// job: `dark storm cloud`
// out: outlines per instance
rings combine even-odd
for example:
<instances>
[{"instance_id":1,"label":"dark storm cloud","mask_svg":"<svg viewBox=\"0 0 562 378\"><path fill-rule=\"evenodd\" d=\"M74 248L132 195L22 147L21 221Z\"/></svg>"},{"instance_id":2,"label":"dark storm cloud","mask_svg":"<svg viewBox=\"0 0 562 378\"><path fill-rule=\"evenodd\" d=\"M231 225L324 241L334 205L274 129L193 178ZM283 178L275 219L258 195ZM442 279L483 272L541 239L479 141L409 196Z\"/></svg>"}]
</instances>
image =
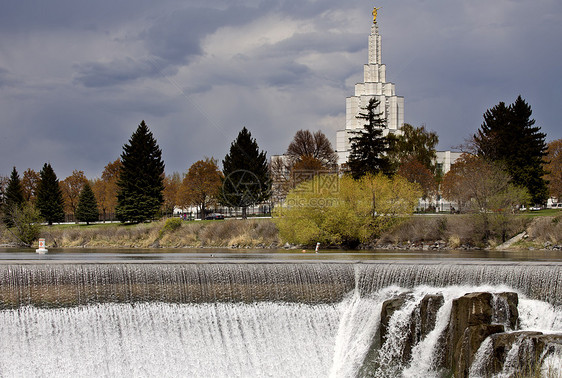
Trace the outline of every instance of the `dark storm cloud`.
<instances>
[{"instance_id":1,"label":"dark storm cloud","mask_svg":"<svg viewBox=\"0 0 562 378\"><path fill-rule=\"evenodd\" d=\"M5 1L0 12L0 154L0 175L8 174L12 166L38 169L48 160L63 179L75 169L84 170L89 177L98 176L105 165L119 156L121 148L144 118L162 147L167 172L186 171L190 164L205 156L223 158L241 126L247 126L269 155L284 152L295 132L301 128L322 129L334 142L336 130L345 126L345 97L353 95L355 83L363 80L363 64L367 63L367 46L373 2L365 0L344 1L328 0L176 0L99 0ZM535 119L551 139L562 138L555 109L560 106L562 78L558 71L562 53L558 47L562 28L561 4L554 0L459 0L405 0L400 2L380 1L379 27L383 40L383 61L387 66L387 79L395 83L397 94L405 97L405 121L439 132L441 149L459 144L480 126L483 111L501 101L512 102L519 93L532 105Z\"/></svg>"},{"instance_id":2,"label":"dark storm cloud","mask_svg":"<svg viewBox=\"0 0 562 378\"><path fill-rule=\"evenodd\" d=\"M140 37L144 40L147 49L150 54L175 63L187 63L193 57L201 54L201 42L204 37L214 32L220 27L241 25L258 16L255 9L233 6L223 10L205 7L187 7L183 9L179 9L157 18L152 25L143 32Z\"/></svg>"},{"instance_id":3,"label":"dark storm cloud","mask_svg":"<svg viewBox=\"0 0 562 378\"><path fill-rule=\"evenodd\" d=\"M18 32L28 32L65 29L76 30L98 28L121 23L125 20L138 17L154 7L153 0L99 0L95 1L75 0L51 0L47 1L37 0L18 1L14 0L2 1L2 10L0 14L0 31L9 33Z\"/></svg>"},{"instance_id":4,"label":"dark storm cloud","mask_svg":"<svg viewBox=\"0 0 562 378\"><path fill-rule=\"evenodd\" d=\"M82 64L76 66L77 75L75 81L80 83L87 87L100 87L118 85L141 78L159 76L160 72L156 62L151 62L150 60L138 61L131 58L118 60L107 63L99 63L95 62ZM172 71L168 74L174 74Z\"/></svg>"}]
</instances>

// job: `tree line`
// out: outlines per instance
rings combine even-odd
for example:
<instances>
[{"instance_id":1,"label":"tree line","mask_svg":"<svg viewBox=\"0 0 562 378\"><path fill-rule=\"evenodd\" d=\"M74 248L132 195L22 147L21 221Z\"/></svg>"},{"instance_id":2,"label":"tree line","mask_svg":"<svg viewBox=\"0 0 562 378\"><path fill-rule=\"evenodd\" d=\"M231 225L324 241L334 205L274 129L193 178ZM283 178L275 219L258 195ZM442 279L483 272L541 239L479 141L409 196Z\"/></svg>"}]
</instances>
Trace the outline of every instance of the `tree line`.
<instances>
[{"instance_id":1,"label":"tree line","mask_svg":"<svg viewBox=\"0 0 562 378\"><path fill-rule=\"evenodd\" d=\"M275 186L288 205L277 210L279 230L285 239L297 243L310 244L314 241L350 245L366 242L376 237L412 212L420 196L436 200L441 197L452 202L459 212L473 214L482 236L482 241L487 242L493 234L505 242L509 233L510 216L521 205L545 204L549 195L560 199L562 192L560 184L562 172L561 139L546 145L545 136L535 124L530 106L519 96L512 105L501 102L484 113L484 121L478 130L465 144L465 152L446 174L436 164L437 135L422 128L405 124L400 133L385 135L386 121L378 110L381 103L373 97L357 118L364 120L364 128L354 132L350 138L351 148L347 163L342 168L343 174L332 173L340 186L335 190L325 184L329 179L332 159L315 158L310 148L305 158L295 158L293 152L295 145L291 145L286 154L291 158L272 162ZM299 181L303 169L324 173L312 176L312 181ZM298 140L315 140L312 134L301 131Z\"/></svg>"},{"instance_id":2,"label":"tree line","mask_svg":"<svg viewBox=\"0 0 562 378\"><path fill-rule=\"evenodd\" d=\"M15 166L9 178L2 179L2 220L23 244L30 244L37 235L39 222L51 224L65 221L65 215L72 214L77 221L89 223L107 219L110 214L123 223L139 223L156 219L177 207L198 206L204 219L208 206L218 203L230 207L240 207L245 217L245 208L269 199L271 187L267 158L265 151L260 151L257 143L246 128L242 129L223 161L223 171L219 169L215 158L205 158L193 164L183 178L177 173L165 176L161 150L147 124L143 120L124 147L120 158L106 165L100 179L88 180L82 171L76 170L63 181L59 181L50 163L45 163L40 172L27 169L21 179ZM20 225L30 229L19 230Z\"/></svg>"},{"instance_id":3,"label":"tree line","mask_svg":"<svg viewBox=\"0 0 562 378\"><path fill-rule=\"evenodd\" d=\"M2 218L8 227L16 227L19 219L43 220L49 224L64 221L66 214L86 223L116 218L122 222L138 223L158 218L161 214L169 214L176 208L198 207L203 219L209 208L219 205L240 208L245 218L247 207L270 200L283 204L289 194L302 184L319 185L322 176L347 174L356 182L381 175L391 179L398 176L415 185L422 198L436 198L441 196L458 204L459 210L498 208L507 209L506 199L523 203L543 203L549 195L561 198L561 140L546 144L544 135L534 123L530 106L519 96L512 105L501 103L485 112L482 125L465 146L467 153L445 176L435 163L438 135L425 129L405 124L399 135L384 135L385 121L378 109L381 104L374 97L358 116L364 123L364 128L350 137L351 151L347 164L337 167L337 155L327 137L320 131L298 130L283 156L275 158L268 164L267 157L246 128L242 129L222 161L222 171L214 157L206 157L196 162L183 174L175 172L166 176L161 148L143 120L124 147L120 158L106 165L100 178L88 180L82 171L76 170L60 183L50 163L45 163L40 173L27 168L21 179L15 167L9 177L2 178ZM476 189L476 183L489 184L490 180L475 180L477 174L506 184L496 186L497 198L482 189Z\"/></svg>"}]
</instances>

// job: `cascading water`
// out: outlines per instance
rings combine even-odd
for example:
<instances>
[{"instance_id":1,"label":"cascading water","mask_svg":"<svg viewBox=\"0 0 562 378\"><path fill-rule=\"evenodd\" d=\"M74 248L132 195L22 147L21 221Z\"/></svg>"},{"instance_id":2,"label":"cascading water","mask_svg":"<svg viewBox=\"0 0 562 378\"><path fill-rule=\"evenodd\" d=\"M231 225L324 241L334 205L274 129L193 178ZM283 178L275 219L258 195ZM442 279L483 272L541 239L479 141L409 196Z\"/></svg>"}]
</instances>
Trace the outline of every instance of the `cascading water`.
<instances>
[{"instance_id":1,"label":"cascading water","mask_svg":"<svg viewBox=\"0 0 562 378\"><path fill-rule=\"evenodd\" d=\"M5 347L0 349L0 377L29 376L200 376L354 377L359 376L392 377L441 377L442 339L447 328L454 300L470 292L518 292L519 330L560 333L562 329L562 275L560 267L537 264L524 265L384 264L347 264L343 263L309 264L226 264L0 264L0 339ZM424 331L419 307L430 296L443 297L432 311L432 328ZM494 323L503 324L509 316L509 308L499 294L493 298ZM486 363L488 338L476 353L469 375L478 377ZM546 374L561 371L562 355L550 353L541 365ZM512 352L498 377L511 377L510 363L515 366L516 349L522 346L514 342ZM380 318L382 309L397 297L401 303L384 319Z\"/></svg>"}]
</instances>

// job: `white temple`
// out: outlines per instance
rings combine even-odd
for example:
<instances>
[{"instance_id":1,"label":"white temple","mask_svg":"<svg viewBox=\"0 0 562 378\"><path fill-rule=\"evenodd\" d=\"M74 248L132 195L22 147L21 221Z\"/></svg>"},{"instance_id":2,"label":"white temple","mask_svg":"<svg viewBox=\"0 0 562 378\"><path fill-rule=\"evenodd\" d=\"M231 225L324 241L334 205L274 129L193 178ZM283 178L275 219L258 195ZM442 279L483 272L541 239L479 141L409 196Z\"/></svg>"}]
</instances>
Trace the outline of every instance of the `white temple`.
<instances>
[{"instance_id":1,"label":"white temple","mask_svg":"<svg viewBox=\"0 0 562 378\"><path fill-rule=\"evenodd\" d=\"M386 81L386 67L382 62L382 39L378 31L378 26L376 21L377 7L373 12L374 19L369 38L369 56L368 64L364 64L364 82L355 85L355 95L346 99L346 120L345 129L337 131L336 138L336 151L338 154L338 164L340 165L347 162L351 146L349 139L353 135L353 131L361 130L364 126L364 120L357 119L357 115L365 108L372 97L376 97L380 102L378 112L382 113L382 117L386 119L387 124L383 134L386 135L390 132L399 133L404 121L404 98L396 95L395 84Z\"/></svg>"}]
</instances>

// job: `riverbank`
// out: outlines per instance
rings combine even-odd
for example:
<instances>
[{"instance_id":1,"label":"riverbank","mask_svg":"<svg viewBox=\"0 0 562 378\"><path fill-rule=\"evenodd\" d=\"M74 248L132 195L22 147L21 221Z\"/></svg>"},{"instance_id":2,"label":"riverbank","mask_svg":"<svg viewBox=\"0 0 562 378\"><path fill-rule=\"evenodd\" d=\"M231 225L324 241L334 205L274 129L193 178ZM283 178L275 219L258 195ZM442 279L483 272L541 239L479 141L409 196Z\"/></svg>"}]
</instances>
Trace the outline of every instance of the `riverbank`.
<instances>
[{"instance_id":1,"label":"riverbank","mask_svg":"<svg viewBox=\"0 0 562 378\"><path fill-rule=\"evenodd\" d=\"M266 249L287 248L309 248L314 246L291 246L280 239L277 227L272 219L234 219L219 221L182 221L176 218L156 222L132 225L112 223L85 225L66 224L42 227L40 237L47 239L47 247L72 248L246 248ZM478 217L467 215L423 215L411 217L377 239L360 246L361 249L410 250L485 249L492 249L501 245L504 241L518 235L520 239L507 247L512 250L525 249L562 250L562 216L546 216L530 217L522 215L503 219L501 224L492 224L487 243L483 241L484 229ZM9 231L2 229L0 233L0 244L4 246L17 246L17 241ZM321 246L335 248L339 246Z\"/></svg>"}]
</instances>

